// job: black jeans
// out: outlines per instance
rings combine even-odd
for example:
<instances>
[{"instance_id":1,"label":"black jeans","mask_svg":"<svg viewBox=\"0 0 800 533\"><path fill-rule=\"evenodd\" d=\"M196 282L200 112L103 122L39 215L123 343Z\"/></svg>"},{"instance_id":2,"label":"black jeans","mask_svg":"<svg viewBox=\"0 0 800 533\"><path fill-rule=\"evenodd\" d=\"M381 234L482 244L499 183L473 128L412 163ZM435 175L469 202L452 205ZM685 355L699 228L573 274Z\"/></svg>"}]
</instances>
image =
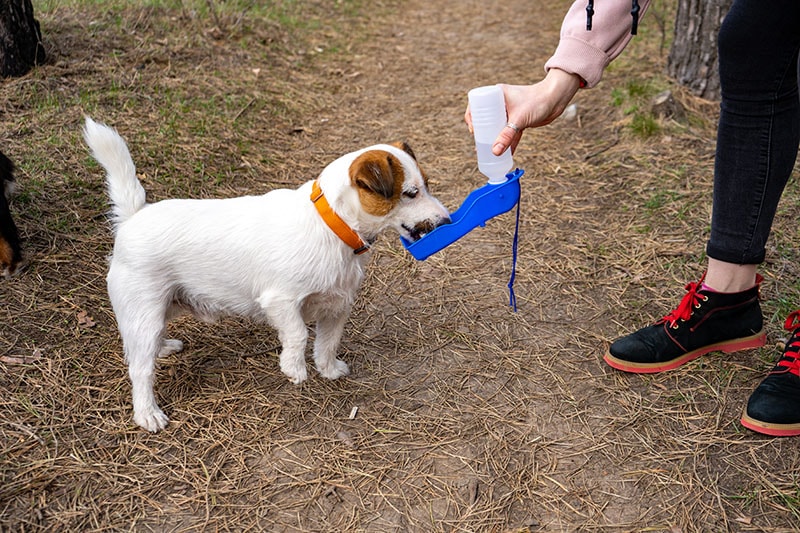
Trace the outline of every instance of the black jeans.
<instances>
[{"instance_id":1,"label":"black jeans","mask_svg":"<svg viewBox=\"0 0 800 533\"><path fill-rule=\"evenodd\" d=\"M721 27L718 40L720 81L722 97L716 151L711 233L707 246L707 255L714 259L737 264L757 264L764 261L766 243L781 195L792 172L800 141L800 101L798 97L798 51L800 47L800 3L795 0L735 0Z\"/></svg>"}]
</instances>

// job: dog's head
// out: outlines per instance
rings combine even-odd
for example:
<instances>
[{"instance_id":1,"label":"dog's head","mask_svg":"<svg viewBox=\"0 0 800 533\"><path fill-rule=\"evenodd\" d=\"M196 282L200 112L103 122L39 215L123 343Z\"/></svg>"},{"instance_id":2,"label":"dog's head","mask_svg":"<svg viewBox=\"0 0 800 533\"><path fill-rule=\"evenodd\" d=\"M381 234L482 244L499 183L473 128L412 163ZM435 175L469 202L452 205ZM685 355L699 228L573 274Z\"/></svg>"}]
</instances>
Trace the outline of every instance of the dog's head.
<instances>
[{"instance_id":1,"label":"dog's head","mask_svg":"<svg viewBox=\"0 0 800 533\"><path fill-rule=\"evenodd\" d=\"M427 178L421 169L411 148L405 142L383 145L377 145L357 153L349 166L350 185L357 194L361 212L357 214L360 230L373 236L385 228L391 227L398 231L407 241L413 242L442 224L450 223L449 213L437 199L430 194L427 188Z\"/></svg>"},{"instance_id":2,"label":"dog's head","mask_svg":"<svg viewBox=\"0 0 800 533\"><path fill-rule=\"evenodd\" d=\"M17 228L9 212L8 197L13 192L14 178L14 164L0 151L0 276L7 277L19 271L22 265L21 243Z\"/></svg>"}]
</instances>

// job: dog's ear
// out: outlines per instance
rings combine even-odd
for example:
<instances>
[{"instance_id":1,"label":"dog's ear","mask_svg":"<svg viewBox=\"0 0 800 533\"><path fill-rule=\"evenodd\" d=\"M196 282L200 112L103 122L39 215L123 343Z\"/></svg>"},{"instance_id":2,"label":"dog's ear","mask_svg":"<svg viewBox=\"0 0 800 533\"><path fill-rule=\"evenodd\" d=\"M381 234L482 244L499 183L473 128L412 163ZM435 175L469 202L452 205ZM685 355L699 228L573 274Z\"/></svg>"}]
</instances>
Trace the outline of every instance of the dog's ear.
<instances>
[{"instance_id":1,"label":"dog's ear","mask_svg":"<svg viewBox=\"0 0 800 533\"><path fill-rule=\"evenodd\" d=\"M402 150L412 157L412 158L416 163L417 159L415 154L408 143L404 141L397 141L399 142L390 143L391 145ZM417 166L422 176L425 186L428 187L428 178L426 174L421 168L417 162Z\"/></svg>"},{"instance_id":2,"label":"dog's ear","mask_svg":"<svg viewBox=\"0 0 800 533\"><path fill-rule=\"evenodd\" d=\"M393 155L383 150L370 150L358 156L350 166L350 178L353 185L361 189L365 189L381 196L387 200L399 195L405 177L403 167L399 160Z\"/></svg>"},{"instance_id":3,"label":"dog's ear","mask_svg":"<svg viewBox=\"0 0 800 533\"><path fill-rule=\"evenodd\" d=\"M14 166L10 159L1 152L0 153L0 185L4 182L10 183L14 181L14 177L13 173L14 169ZM2 193L2 186L0 186L0 193Z\"/></svg>"},{"instance_id":4,"label":"dog's ear","mask_svg":"<svg viewBox=\"0 0 800 533\"><path fill-rule=\"evenodd\" d=\"M399 142L389 143L393 146L398 148L402 150L408 154L416 161L416 157L413 151L408 143L404 141L397 141Z\"/></svg>"}]
</instances>

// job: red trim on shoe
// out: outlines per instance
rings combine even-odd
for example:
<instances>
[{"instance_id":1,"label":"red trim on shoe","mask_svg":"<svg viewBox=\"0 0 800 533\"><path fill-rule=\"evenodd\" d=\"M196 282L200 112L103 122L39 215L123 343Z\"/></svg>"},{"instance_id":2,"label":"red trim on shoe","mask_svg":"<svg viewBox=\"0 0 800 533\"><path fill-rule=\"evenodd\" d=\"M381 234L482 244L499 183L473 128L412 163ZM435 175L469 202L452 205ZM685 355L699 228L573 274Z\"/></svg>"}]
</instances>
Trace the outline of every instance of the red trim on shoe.
<instances>
[{"instance_id":1,"label":"red trim on shoe","mask_svg":"<svg viewBox=\"0 0 800 533\"><path fill-rule=\"evenodd\" d=\"M753 431L771 436L781 437L790 436L800 436L800 423L790 424L777 424L759 421L748 416L745 409L740 422L743 426Z\"/></svg>"},{"instance_id":2,"label":"red trim on shoe","mask_svg":"<svg viewBox=\"0 0 800 533\"><path fill-rule=\"evenodd\" d=\"M729 353L747 349L758 348L764 346L766 342L766 334L763 330L752 336L724 341L696 349L669 361L654 363L639 363L627 361L617 358L607 351L603 358L608 365L616 369L633 373L655 373L674 369L690 361L710 352L718 351Z\"/></svg>"}]
</instances>

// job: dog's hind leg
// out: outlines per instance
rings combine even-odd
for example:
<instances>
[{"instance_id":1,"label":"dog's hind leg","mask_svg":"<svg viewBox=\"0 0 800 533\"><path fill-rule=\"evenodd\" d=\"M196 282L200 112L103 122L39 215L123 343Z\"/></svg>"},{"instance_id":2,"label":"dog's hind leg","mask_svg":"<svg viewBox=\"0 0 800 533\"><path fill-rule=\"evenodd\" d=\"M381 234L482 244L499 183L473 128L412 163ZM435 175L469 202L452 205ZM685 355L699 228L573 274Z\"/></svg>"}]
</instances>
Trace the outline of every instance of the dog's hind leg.
<instances>
[{"instance_id":1,"label":"dog's hind leg","mask_svg":"<svg viewBox=\"0 0 800 533\"><path fill-rule=\"evenodd\" d=\"M177 353L181 352L183 349L183 342L178 339L165 339L162 341L162 345L158 355L160 357L165 357Z\"/></svg>"},{"instance_id":2,"label":"dog's hind leg","mask_svg":"<svg viewBox=\"0 0 800 533\"><path fill-rule=\"evenodd\" d=\"M343 312L336 315L326 315L318 318L316 326L316 335L314 347L314 356L315 366L322 376L332 380L349 374L348 365L343 361L336 358L336 354L349 313Z\"/></svg>"},{"instance_id":3,"label":"dog's hind leg","mask_svg":"<svg viewBox=\"0 0 800 533\"><path fill-rule=\"evenodd\" d=\"M144 321L131 327L120 322L120 328L132 389L134 420L137 424L148 431L155 432L165 428L169 420L157 405L153 389L155 377L155 360L162 348L161 332L163 331L163 323L160 328L157 322L153 321L149 324ZM154 332L150 327L158 328Z\"/></svg>"},{"instance_id":4,"label":"dog's hind leg","mask_svg":"<svg viewBox=\"0 0 800 533\"><path fill-rule=\"evenodd\" d=\"M165 428L169 420L157 405L153 389L155 376L155 360L164 347L163 337L166 327L165 319L166 305L164 298L157 295L149 295L145 289L133 293L129 287L135 287L140 280L127 276L124 269L115 268L112 261L112 266L107 278L109 295L119 328L131 383L134 415L134 421L140 426L148 431L155 432Z\"/></svg>"},{"instance_id":5,"label":"dog's hind leg","mask_svg":"<svg viewBox=\"0 0 800 533\"><path fill-rule=\"evenodd\" d=\"M162 338L164 329L163 318L159 317L157 311L149 310L146 314L155 316L138 316L133 318L132 323L118 317L119 324L132 387L132 395L134 415L134 421L140 426L148 431L155 432L165 428L169 419L158 406L154 395L155 363L156 357L164 350L164 342Z\"/></svg>"},{"instance_id":6,"label":"dog's hind leg","mask_svg":"<svg viewBox=\"0 0 800 533\"><path fill-rule=\"evenodd\" d=\"M299 305L296 300L291 300L265 290L257 300L264 311L271 325L277 330L282 347L281 353L279 358L281 371L295 384L299 384L307 379L307 370L305 360L305 348L307 343L308 331Z\"/></svg>"},{"instance_id":7,"label":"dog's hind leg","mask_svg":"<svg viewBox=\"0 0 800 533\"><path fill-rule=\"evenodd\" d=\"M168 356L183 351L184 345L182 341L178 339L164 339L158 355L159 358ZM165 317L165 323L178 316L185 314L185 310L183 307L173 304L168 306Z\"/></svg>"}]
</instances>

